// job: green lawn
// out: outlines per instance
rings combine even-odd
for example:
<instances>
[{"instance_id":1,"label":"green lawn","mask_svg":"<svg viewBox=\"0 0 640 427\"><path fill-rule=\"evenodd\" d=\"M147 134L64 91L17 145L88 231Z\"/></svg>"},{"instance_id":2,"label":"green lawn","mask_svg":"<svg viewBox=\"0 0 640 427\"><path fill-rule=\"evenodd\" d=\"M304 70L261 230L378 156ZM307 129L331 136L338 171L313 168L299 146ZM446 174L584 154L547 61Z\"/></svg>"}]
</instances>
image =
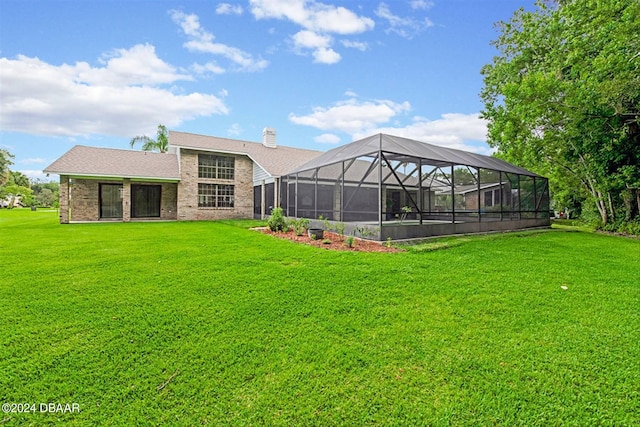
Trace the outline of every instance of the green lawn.
<instances>
[{"instance_id":1,"label":"green lawn","mask_svg":"<svg viewBox=\"0 0 640 427\"><path fill-rule=\"evenodd\" d=\"M115 223L58 225L55 211L0 210L0 403L78 403L80 413L1 413L0 424L43 426L65 422L69 425L298 425L302 426L365 425L543 425L640 425L640 240L563 230L443 239L392 254L335 252L303 246L245 229L254 222Z\"/></svg>"}]
</instances>

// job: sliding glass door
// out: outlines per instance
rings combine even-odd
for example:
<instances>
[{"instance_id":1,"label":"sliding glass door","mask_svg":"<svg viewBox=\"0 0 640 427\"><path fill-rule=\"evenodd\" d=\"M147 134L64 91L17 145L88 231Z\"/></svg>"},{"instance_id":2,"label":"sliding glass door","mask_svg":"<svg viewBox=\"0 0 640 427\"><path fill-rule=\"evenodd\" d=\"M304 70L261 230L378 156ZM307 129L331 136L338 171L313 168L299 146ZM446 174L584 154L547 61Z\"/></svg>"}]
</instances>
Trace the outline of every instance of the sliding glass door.
<instances>
[{"instance_id":1,"label":"sliding glass door","mask_svg":"<svg viewBox=\"0 0 640 427\"><path fill-rule=\"evenodd\" d=\"M131 185L132 208L131 217L134 218L139 218L160 217L161 187L160 185Z\"/></svg>"},{"instance_id":2,"label":"sliding glass door","mask_svg":"<svg viewBox=\"0 0 640 427\"><path fill-rule=\"evenodd\" d=\"M123 188L121 184L100 184L99 188L100 208L100 218L122 218L123 214L122 206L123 192Z\"/></svg>"}]
</instances>

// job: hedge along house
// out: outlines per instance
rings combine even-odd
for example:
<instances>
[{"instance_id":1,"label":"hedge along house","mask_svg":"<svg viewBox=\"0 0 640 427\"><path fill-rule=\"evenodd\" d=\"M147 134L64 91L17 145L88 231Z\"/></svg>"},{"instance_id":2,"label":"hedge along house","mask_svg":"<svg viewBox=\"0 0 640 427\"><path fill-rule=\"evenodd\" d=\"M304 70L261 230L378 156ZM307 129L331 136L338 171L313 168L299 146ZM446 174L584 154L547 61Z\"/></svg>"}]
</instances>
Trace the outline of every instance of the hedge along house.
<instances>
[{"instance_id":1,"label":"hedge along house","mask_svg":"<svg viewBox=\"0 0 640 427\"><path fill-rule=\"evenodd\" d=\"M263 217L277 204L280 176L322 153L316 151L277 146L274 129L265 128L261 143L170 131L169 136L169 153L161 153L80 146L75 146L43 171L60 175L60 222L162 220L200 220Z\"/></svg>"},{"instance_id":2,"label":"hedge along house","mask_svg":"<svg viewBox=\"0 0 640 427\"><path fill-rule=\"evenodd\" d=\"M548 179L496 158L433 145L409 139L379 133L326 152L281 178L282 206L288 216L316 219L321 216L331 221L344 222L346 230L377 240L417 238L439 235L482 232L550 226Z\"/></svg>"}]
</instances>

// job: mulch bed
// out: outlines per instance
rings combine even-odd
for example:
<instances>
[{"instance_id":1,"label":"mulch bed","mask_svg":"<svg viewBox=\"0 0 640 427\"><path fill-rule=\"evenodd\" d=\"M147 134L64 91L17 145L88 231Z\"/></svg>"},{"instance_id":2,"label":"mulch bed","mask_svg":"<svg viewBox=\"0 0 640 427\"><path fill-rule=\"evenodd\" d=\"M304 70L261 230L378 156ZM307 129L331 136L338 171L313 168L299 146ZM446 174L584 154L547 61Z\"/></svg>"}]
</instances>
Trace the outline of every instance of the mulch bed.
<instances>
[{"instance_id":1,"label":"mulch bed","mask_svg":"<svg viewBox=\"0 0 640 427\"><path fill-rule=\"evenodd\" d=\"M354 238L354 242L352 247L348 247L346 243L347 236L341 236L336 233L324 231L323 239L317 240L312 240L306 232L301 236L297 236L292 230L285 232L272 232L268 227L262 228L255 229L263 233L271 235L277 238L286 239L299 243L310 245L329 250L349 251L360 252L402 252L402 250L394 247L388 247L383 244L373 241L358 238Z\"/></svg>"}]
</instances>

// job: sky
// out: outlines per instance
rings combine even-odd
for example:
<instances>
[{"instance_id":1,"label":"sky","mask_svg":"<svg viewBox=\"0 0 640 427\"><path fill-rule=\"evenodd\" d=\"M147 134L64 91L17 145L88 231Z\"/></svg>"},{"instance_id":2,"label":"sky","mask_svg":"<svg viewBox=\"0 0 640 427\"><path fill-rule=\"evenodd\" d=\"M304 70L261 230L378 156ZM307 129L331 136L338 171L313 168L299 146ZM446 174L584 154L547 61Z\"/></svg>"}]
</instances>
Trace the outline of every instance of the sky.
<instances>
[{"instance_id":1,"label":"sky","mask_svg":"<svg viewBox=\"0 0 640 427\"><path fill-rule=\"evenodd\" d=\"M490 43L500 35L494 23L509 20L517 8L533 9L533 0L246 0L242 1L168 0L0 0L0 147L15 155L13 170L19 170L33 179L52 181L41 171L75 145L130 149L129 141L140 134L155 137L158 123L172 130L259 142L265 127L277 129L277 144L324 151L379 132L407 137L438 145L486 154L493 152L486 142L486 123L479 117L483 106L479 94L483 86L481 68L498 53Z\"/></svg>"}]
</instances>

